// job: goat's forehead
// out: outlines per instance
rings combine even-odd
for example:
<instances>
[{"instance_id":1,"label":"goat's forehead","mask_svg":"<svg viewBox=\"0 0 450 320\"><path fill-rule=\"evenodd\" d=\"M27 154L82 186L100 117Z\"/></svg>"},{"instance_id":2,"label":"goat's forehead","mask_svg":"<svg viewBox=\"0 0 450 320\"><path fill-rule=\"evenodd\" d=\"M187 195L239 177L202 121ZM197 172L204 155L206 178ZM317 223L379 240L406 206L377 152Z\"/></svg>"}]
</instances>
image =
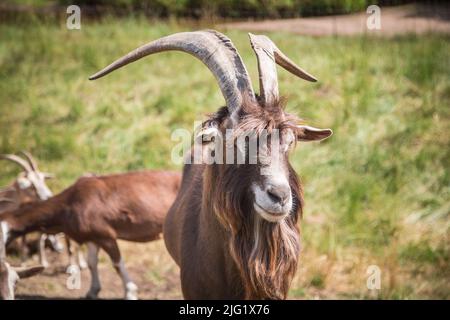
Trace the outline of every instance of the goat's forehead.
<instances>
[{"instance_id":1,"label":"goat's forehead","mask_svg":"<svg viewBox=\"0 0 450 320\"><path fill-rule=\"evenodd\" d=\"M275 142L284 143L289 142L295 138L294 131L292 128L288 127L276 127L278 128L264 129L257 133L258 138L262 138L260 137L266 138L270 142Z\"/></svg>"}]
</instances>

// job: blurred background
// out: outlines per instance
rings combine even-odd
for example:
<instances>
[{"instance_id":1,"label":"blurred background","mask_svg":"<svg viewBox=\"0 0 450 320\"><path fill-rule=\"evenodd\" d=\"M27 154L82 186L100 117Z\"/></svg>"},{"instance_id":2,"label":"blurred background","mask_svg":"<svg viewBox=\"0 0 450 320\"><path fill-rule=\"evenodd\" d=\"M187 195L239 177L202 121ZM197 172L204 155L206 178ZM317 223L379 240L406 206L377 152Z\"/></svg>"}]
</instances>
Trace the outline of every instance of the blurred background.
<instances>
[{"instance_id":1,"label":"blurred background","mask_svg":"<svg viewBox=\"0 0 450 320\"><path fill-rule=\"evenodd\" d=\"M450 299L450 172L450 5L444 1L282 0L223 0L217 1L195 0L95 0L0 0L0 153L15 153L21 150L30 151L39 161L41 168L57 175L49 184L56 194L86 172L104 174L144 169L181 169L171 162L171 152L176 143L169 138L176 128L192 129L194 120L203 120L225 102L213 76L199 61L183 53L169 52L139 61L95 82L88 82L87 77L142 43L179 31L214 28L227 34L236 44L257 88L257 64L247 36L248 31L266 34L293 60L320 80L314 84L300 81L283 70L279 70L280 92L289 98L287 109L305 119L311 125L333 128L334 136L319 144L299 144L290 161L304 182L306 206L301 224L303 249L298 270L289 295L293 299L361 299L368 298L399 299ZM140 297L150 299L181 298L177 267L166 252L162 240L148 244L120 243L130 274L140 288ZM89 284L89 271L83 271L82 290L66 290L65 258L52 253L50 267L40 276L18 283L18 298L75 298L84 296ZM100 271L103 287L101 298L118 298L122 297L122 286L106 255L101 255ZM5 161L0 165L0 186L9 184L19 173L18 167ZM81 8L81 29L68 29L66 8L73 3ZM377 265L381 271L381 290L369 290L366 285L369 265ZM374 4L380 7L381 29L369 29L367 7Z\"/></svg>"}]
</instances>

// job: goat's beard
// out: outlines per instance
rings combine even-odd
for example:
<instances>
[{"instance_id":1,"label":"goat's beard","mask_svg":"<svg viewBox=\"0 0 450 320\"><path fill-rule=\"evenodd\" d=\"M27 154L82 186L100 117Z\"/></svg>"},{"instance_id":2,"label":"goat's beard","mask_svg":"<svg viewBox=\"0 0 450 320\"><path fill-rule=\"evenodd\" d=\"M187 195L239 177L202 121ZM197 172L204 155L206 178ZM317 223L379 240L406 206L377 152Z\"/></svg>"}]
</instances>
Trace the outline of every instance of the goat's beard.
<instances>
[{"instance_id":1,"label":"goat's beard","mask_svg":"<svg viewBox=\"0 0 450 320\"><path fill-rule=\"evenodd\" d=\"M237 237L234 241L230 241L230 247L233 258L246 279L246 299L285 299L287 295L291 281L297 269L298 257L300 249L299 234L297 227L293 225L291 220L287 218L277 223L267 222L255 213L253 225L253 243L249 242L244 243ZM248 243L252 244L250 254L248 254Z\"/></svg>"},{"instance_id":2,"label":"goat's beard","mask_svg":"<svg viewBox=\"0 0 450 320\"><path fill-rule=\"evenodd\" d=\"M285 299L297 267L300 250L300 234L297 225L298 216L301 212L303 201L301 187L294 171L290 167L290 183L293 196L293 207L289 215L284 219L276 223L269 222L261 218L259 214L253 208L254 199L248 195L248 188L241 183L236 183L236 173L229 175L225 174L219 180L221 193L216 193L215 213L219 221L229 234L229 250L242 279L246 299Z\"/></svg>"}]
</instances>

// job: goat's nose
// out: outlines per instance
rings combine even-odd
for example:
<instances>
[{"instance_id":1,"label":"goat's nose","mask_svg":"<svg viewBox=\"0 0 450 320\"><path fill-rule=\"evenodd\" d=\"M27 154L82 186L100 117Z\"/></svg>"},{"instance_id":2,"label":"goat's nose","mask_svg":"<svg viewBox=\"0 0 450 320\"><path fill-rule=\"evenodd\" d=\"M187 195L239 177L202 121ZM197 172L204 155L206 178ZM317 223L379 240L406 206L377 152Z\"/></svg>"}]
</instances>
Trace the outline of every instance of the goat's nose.
<instances>
[{"instance_id":1,"label":"goat's nose","mask_svg":"<svg viewBox=\"0 0 450 320\"><path fill-rule=\"evenodd\" d=\"M279 186L274 186L272 185L268 187L267 192L268 195L271 200L276 203L283 205L288 201L290 194L290 187L288 186L283 185Z\"/></svg>"}]
</instances>

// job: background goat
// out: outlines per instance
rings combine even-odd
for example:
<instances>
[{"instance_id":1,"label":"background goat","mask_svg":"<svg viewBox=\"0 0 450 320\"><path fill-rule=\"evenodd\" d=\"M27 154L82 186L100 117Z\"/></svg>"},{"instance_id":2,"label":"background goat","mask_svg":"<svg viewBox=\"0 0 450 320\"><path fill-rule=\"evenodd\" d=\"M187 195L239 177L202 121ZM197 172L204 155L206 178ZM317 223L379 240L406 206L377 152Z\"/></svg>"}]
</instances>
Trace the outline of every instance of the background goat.
<instances>
[{"instance_id":1,"label":"background goat","mask_svg":"<svg viewBox=\"0 0 450 320\"><path fill-rule=\"evenodd\" d=\"M139 242L147 242L160 238L164 219L179 189L181 178L180 173L164 171L142 171L115 175L82 177L69 187L57 195L45 201L23 205L17 210L5 212L1 217L4 228L8 230L7 241L26 233L38 230L51 234L62 232L80 244L88 243L88 264L91 274L91 286L86 297L95 298L101 289L97 267L99 247L105 250L111 259L116 270L122 279L127 299L137 299L137 287L131 280L126 269L117 243L117 239Z\"/></svg>"},{"instance_id":2,"label":"background goat","mask_svg":"<svg viewBox=\"0 0 450 320\"><path fill-rule=\"evenodd\" d=\"M52 196L52 193L46 184L45 180L54 177L50 174L39 170L36 160L28 152L22 152L25 158L10 154L0 155L0 159L8 160L20 166L24 171L20 173L18 177L8 186L0 189L0 216L3 211L14 210L22 204L29 203L34 201L45 200ZM39 256L41 265L47 268L48 264L45 252L45 245L47 238L55 251L60 252L63 247L56 237L52 235L41 234L39 241ZM27 247L25 235L23 236L21 245L22 259L26 256Z\"/></svg>"},{"instance_id":3,"label":"background goat","mask_svg":"<svg viewBox=\"0 0 450 320\"><path fill-rule=\"evenodd\" d=\"M151 42L129 53L94 75L90 79L97 79L120 67L151 54L169 50L177 50L186 52L201 60L215 76L227 105L205 123L209 130L207 146L224 137L226 129L233 129L233 135L224 146L229 142L237 155L236 140L250 131L259 136L265 129L272 140L274 131L280 132L275 151L266 144L257 152L258 164L225 164L225 156L220 163L204 164L185 164L181 189L168 214L164 227L164 239L169 252L180 267L182 288L185 298L193 299L218 298L278 299L285 298L297 266L300 247L297 220L302 209L302 190L298 179L288 160L288 153L297 141L309 141L325 139L333 133L330 129L319 129L299 124L299 120L285 112L279 98L275 61L293 74L306 80L315 81L314 77L299 68L276 47L268 37L251 35L252 46L257 55L260 78L260 98L255 96L246 67L230 39L215 30L178 33ZM249 149L245 149L245 159L250 158ZM275 155L278 161L265 161Z\"/></svg>"}]
</instances>

